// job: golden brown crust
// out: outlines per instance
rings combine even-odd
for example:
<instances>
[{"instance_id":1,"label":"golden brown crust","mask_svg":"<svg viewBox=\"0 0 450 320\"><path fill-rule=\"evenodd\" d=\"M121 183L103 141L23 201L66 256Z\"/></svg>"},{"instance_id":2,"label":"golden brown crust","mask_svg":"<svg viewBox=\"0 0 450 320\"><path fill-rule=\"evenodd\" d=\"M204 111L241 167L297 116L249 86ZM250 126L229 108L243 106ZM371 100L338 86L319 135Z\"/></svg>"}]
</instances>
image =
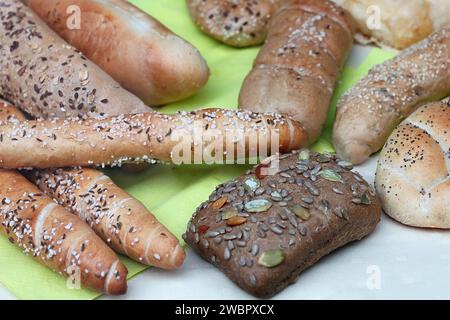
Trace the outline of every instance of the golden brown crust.
<instances>
[{"instance_id":1,"label":"golden brown crust","mask_svg":"<svg viewBox=\"0 0 450 320\"><path fill-rule=\"evenodd\" d=\"M293 119L302 122L308 134L309 143L314 142L320 135L325 122L332 94L341 68L351 48L353 27L352 19L346 12L329 1L296 0L286 2L276 13L269 26L269 34L266 42L255 61L253 69L246 78L240 92L239 105L244 109L260 112L265 111L281 112L290 115Z\"/></svg>"},{"instance_id":2,"label":"golden brown crust","mask_svg":"<svg viewBox=\"0 0 450 320\"><path fill-rule=\"evenodd\" d=\"M276 152L282 153L297 149L305 145L307 138L303 128L299 123L281 115L269 113L265 114L219 109L206 109L195 112L181 112L174 115L165 115L157 113L126 115L102 119L41 120L2 125L0 136L0 167L11 168L22 168L27 167L42 168L99 165L119 165L123 162L160 160L180 164L184 162L192 163L196 161L208 163L215 160L223 161L225 159L236 160L235 151L246 150L238 155L239 159L245 156L249 156L250 148L266 148L269 154ZM279 142L279 150L270 150L274 142ZM196 157L199 151L200 159ZM34 150L29 152L24 150Z\"/></svg>"},{"instance_id":3,"label":"golden brown crust","mask_svg":"<svg viewBox=\"0 0 450 320\"><path fill-rule=\"evenodd\" d=\"M126 89L135 94L147 104L153 106L161 105L183 99L193 94L203 87L209 76L209 71L205 61L195 48L169 30L158 21L125 0L110 0L106 2L97 0L27 0L23 1L38 14L55 31L64 39L82 52L90 59L110 75ZM74 5L79 7L82 27L78 29L68 29L67 24L68 15L67 8Z\"/></svg>"},{"instance_id":4,"label":"golden brown crust","mask_svg":"<svg viewBox=\"0 0 450 320\"><path fill-rule=\"evenodd\" d=\"M1 96L36 118L53 118L80 117L106 115L117 115L126 113L146 112L150 109L141 102L138 98L125 90L109 76L74 48L70 46L55 33L35 14L18 0L5 0L0 3L0 18L2 22L0 26L0 63L1 71L0 78Z\"/></svg>"},{"instance_id":5,"label":"golden brown crust","mask_svg":"<svg viewBox=\"0 0 450 320\"><path fill-rule=\"evenodd\" d=\"M450 26L447 26L419 43L405 50L393 59L376 66L352 88L342 96L338 103L336 119L333 131L333 143L339 156L356 164L363 162L373 153L381 148L391 132L401 121L422 105L430 101L439 99L450 93Z\"/></svg>"},{"instance_id":6,"label":"golden brown crust","mask_svg":"<svg viewBox=\"0 0 450 320\"><path fill-rule=\"evenodd\" d=\"M410 116L393 131L382 151L378 163L376 181L376 187L385 212L399 222L412 226L450 229L450 102L444 102L434 102L421 107Z\"/></svg>"}]
</instances>

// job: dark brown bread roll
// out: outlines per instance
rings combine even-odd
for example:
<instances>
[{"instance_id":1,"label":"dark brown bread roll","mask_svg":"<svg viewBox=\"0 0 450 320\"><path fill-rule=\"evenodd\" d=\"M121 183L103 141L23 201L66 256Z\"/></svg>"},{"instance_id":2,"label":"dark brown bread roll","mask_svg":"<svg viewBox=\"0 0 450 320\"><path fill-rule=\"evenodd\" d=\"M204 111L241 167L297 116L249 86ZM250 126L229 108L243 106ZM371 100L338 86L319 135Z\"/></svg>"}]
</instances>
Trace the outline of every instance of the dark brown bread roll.
<instances>
[{"instance_id":1,"label":"dark brown bread roll","mask_svg":"<svg viewBox=\"0 0 450 320\"><path fill-rule=\"evenodd\" d=\"M274 175L264 177L262 169L268 165L267 160L243 176L217 187L207 202L201 205L189 223L184 238L204 259L214 264L243 289L258 297L266 298L274 295L296 280L301 272L332 251L352 241L359 240L373 231L380 220L381 207L373 189L356 173L350 171L350 164L328 154L318 154L304 150L281 157L278 172Z\"/></svg>"}]
</instances>

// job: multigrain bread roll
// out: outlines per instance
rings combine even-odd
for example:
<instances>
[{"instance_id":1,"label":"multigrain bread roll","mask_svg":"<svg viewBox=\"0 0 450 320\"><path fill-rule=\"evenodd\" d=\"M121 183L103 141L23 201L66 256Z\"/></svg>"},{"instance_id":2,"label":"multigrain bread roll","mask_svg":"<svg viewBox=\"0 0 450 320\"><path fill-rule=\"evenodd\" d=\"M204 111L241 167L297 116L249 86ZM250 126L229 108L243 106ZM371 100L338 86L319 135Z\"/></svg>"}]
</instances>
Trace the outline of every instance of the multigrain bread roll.
<instances>
[{"instance_id":1,"label":"multigrain bread roll","mask_svg":"<svg viewBox=\"0 0 450 320\"><path fill-rule=\"evenodd\" d=\"M298 149L306 144L306 135L301 124L287 117L272 113L260 114L248 112L219 109L206 109L193 112L182 112L172 115L153 113L126 115L101 119L90 118L86 120L71 119L61 120L33 120L0 125L0 168L42 168L108 165L114 166L129 162L149 162L153 163L157 160L178 164L209 163L217 163L243 161L248 157L267 154L283 153Z\"/></svg>"},{"instance_id":2,"label":"multigrain bread roll","mask_svg":"<svg viewBox=\"0 0 450 320\"><path fill-rule=\"evenodd\" d=\"M79 51L66 43L55 33L35 14L18 0L0 0L0 72L0 96L4 98L34 117L39 118L94 117L106 115L115 115L142 112L147 112L151 110L138 98L125 90L107 74L89 60Z\"/></svg>"},{"instance_id":3,"label":"multigrain bread roll","mask_svg":"<svg viewBox=\"0 0 450 320\"><path fill-rule=\"evenodd\" d=\"M48 267L66 277L70 276L76 284L79 279L82 285L107 294L124 294L127 289L126 277L127 269L112 250L83 222L77 217L56 204L52 199L44 195L41 191L18 172L0 169L0 231L8 238L10 242L18 246L28 255L35 258Z\"/></svg>"},{"instance_id":4,"label":"multigrain bread roll","mask_svg":"<svg viewBox=\"0 0 450 320\"><path fill-rule=\"evenodd\" d=\"M381 200L384 211L394 219L404 224L417 227L440 228L450 229L450 100L443 102L434 102L420 108L399 125L389 138L381 153L378 163L376 178L376 188Z\"/></svg>"},{"instance_id":5,"label":"multigrain bread roll","mask_svg":"<svg viewBox=\"0 0 450 320\"><path fill-rule=\"evenodd\" d=\"M310 0L293 0L285 3L276 13L269 26L269 33L266 42L255 61L253 69L246 78L240 92L239 101L240 108L258 112L278 112L289 115L294 119L303 123L307 133L309 143L314 142L320 135L326 119L331 99L341 68L352 46L353 40L353 20L345 11L329 1L325 0L316 1Z\"/></svg>"},{"instance_id":6,"label":"multigrain bread roll","mask_svg":"<svg viewBox=\"0 0 450 320\"><path fill-rule=\"evenodd\" d=\"M363 43L374 42L381 45L388 46L399 49L403 49L410 46L426 37L433 32L437 31L446 25L450 24L450 0L398 0L394 1L390 0L332 0L349 11L354 17L358 27L358 33L356 39Z\"/></svg>"},{"instance_id":7,"label":"multigrain bread roll","mask_svg":"<svg viewBox=\"0 0 450 320\"><path fill-rule=\"evenodd\" d=\"M237 47L244 47L263 43L267 34L267 26L274 13L280 5L288 0L187 0L190 13L194 21L202 31L214 38L229 45Z\"/></svg>"},{"instance_id":8,"label":"multigrain bread roll","mask_svg":"<svg viewBox=\"0 0 450 320\"><path fill-rule=\"evenodd\" d=\"M205 85L209 76L209 71L205 61L197 49L173 33L158 21L125 0L22 0L40 16L46 23L64 39L79 50L110 75L125 88L140 98L148 105L157 106L183 99L193 94ZM70 6L77 6L80 14L80 28L69 28L67 21L74 18L73 13L69 10Z\"/></svg>"},{"instance_id":9,"label":"multigrain bread roll","mask_svg":"<svg viewBox=\"0 0 450 320\"><path fill-rule=\"evenodd\" d=\"M243 176L219 186L198 209L189 223L184 237L188 244L207 261L215 265L240 287L257 297L266 298L274 295L296 280L301 272L332 251L353 241L362 239L373 231L380 220L381 207L373 189L356 173L350 171L349 163L338 160L334 155L310 153L306 150L280 157L278 172L274 175L263 175L262 167L272 166L266 161Z\"/></svg>"},{"instance_id":10,"label":"multigrain bread roll","mask_svg":"<svg viewBox=\"0 0 450 320\"><path fill-rule=\"evenodd\" d=\"M394 128L405 118L422 105L430 101L442 98L450 93L450 25L413 46L405 50L394 58L374 67L352 88L344 94L338 102L336 118L333 131L333 144L339 156L355 164L363 163L371 154L380 150Z\"/></svg>"}]
</instances>

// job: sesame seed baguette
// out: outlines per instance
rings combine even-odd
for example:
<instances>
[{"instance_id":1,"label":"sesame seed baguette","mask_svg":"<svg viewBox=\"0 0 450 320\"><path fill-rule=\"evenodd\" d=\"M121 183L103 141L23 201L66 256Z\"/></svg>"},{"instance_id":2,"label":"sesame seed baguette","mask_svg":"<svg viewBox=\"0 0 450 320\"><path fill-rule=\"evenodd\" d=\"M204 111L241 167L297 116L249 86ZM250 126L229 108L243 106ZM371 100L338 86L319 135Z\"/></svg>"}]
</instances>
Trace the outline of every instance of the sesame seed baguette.
<instances>
[{"instance_id":1,"label":"sesame seed baguette","mask_svg":"<svg viewBox=\"0 0 450 320\"><path fill-rule=\"evenodd\" d=\"M270 153L285 152L297 149L306 144L306 134L299 123L277 114L259 114L248 112L219 109L207 109L195 112L182 112L172 115L165 115L158 113L150 113L120 116L102 119L89 118L85 120L73 119L34 120L4 124L0 128L0 168L43 168L106 165L113 166L132 161L152 161L156 160L180 164L184 162L193 163L192 159L201 162L211 163L218 159L223 161L226 157L226 150L229 149L228 158L235 161L237 151L243 150L243 154L238 154L239 159L248 156L252 150L264 148ZM210 158L194 156L200 152L200 156L212 154L216 150L219 154ZM271 150L272 143L279 142L279 150Z\"/></svg>"},{"instance_id":2,"label":"sesame seed baguette","mask_svg":"<svg viewBox=\"0 0 450 320\"><path fill-rule=\"evenodd\" d=\"M79 275L80 284L98 291L109 294L124 294L128 288L126 280L127 270L114 252L83 222L76 216L57 204L49 197L43 194L38 188L19 173L15 171L0 169L0 230L12 243L20 247L26 254L35 258L48 267L66 277L71 276L75 283Z\"/></svg>"},{"instance_id":3,"label":"sesame seed baguette","mask_svg":"<svg viewBox=\"0 0 450 320\"><path fill-rule=\"evenodd\" d=\"M283 113L304 124L310 143L318 139L324 125L334 89L342 67L351 49L353 41L353 21L346 11L329 1L293 0L285 3L277 12L269 24L269 30L266 42L260 51L254 63L253 69L246 78L240 92L239 104L243 109L258 112L265 112L269 111Z\"/></svg>"},{"instance_id":4,"label":"sesame seed baguette","mask_svg":"<svg viewBox=\"0 0 450 320\"><path fill-rule=\"evenodd\" d=\"M142 204L116 185L111 179L98 170L85 168L74 168L72 169L52 169L36 171L30 175L31 180L38 185L41 190L54 199L61 205L69 209L83 220L114 250L131 258L141 263L169 270L179 268L185 260L185 253L176 237L161 224Z\"/></svg>"},{"instance_id":5,"label":"sesame seed baguette","mask_svg":"<svg viewBox=\"0 0 450 320\"><path fill-rule=\"evenodd\" d=\"M25 172L28 179L35 183L41 190L59 204L78 216L90 226L106 243L116 251L142 263L165 269L175 269L181 266L185 258L185 254L176 237L161 224L157 220L142 204L116 185L112 180L101 172L93 169L83 168L67 168ZM18 109L11 105L0 101L0 120L17 123L26 119Z\"/></svg>"},{"instance_id":6,"label":"sesame seed baguette","mask_svg":"<svg viewBox=\"0 0 450 320\"><path fill-rule=\"evenodd\" d=\"M356 164L363 163L371 154L380 150L390 134L399 123L423 104L444 97L450 93L450 25L449 25L413 46L405 50L393 59L372 68L354 87L344 94L338 103L336 119L333 131L333 142L339 156Z\"/></svg>"},{"instance_id":7,"label":"sesame seed baguette","mask_svg":"<svg viewBox=\"0 0 450 320\"><path fill-rule=\"evenodd\" d=\"M40 16L55 31L70 44L77 48L110 75L126 89L138 96L147 104L153 106L161 105L183 99L193 94L205 85L209 76L209 72L207 64L196 48L170 31L157 20L128 2L123 0L22 0ZM81 28L75 29L68 29L67 20L73 18L73 14L66 12L70 6L79 6L81 22Z\"/></svg>"},{"instance_id":8,"label":"sesame seed baguette","mask_svg":"<svg viewBox=\"0 0 450 320\"><path fill-rule=\"evenodd\" d=\"M238 47L246 47L263 43L267 34L267 25L274 12L285 0L201 0L187 0L188 7L192 18L199 28L208 35L228 45Z\"/></svg>"},{"instance_id":9,"label":"sesame seed baguette","mask_svg":"<svg viewBox=\"0 0 450 320\"><path fill-rule=\"evenodd\" d=\"M125 90L115 81L97 66L86 58L81 52L69 45L47 26L31 9L24 5L18 0L0 0L0 95L33 117L38 118L96 117L106 115L115 115L131 113L146 112L150 110L144 103L135 96Z\"/></svg>"}]
</instances>

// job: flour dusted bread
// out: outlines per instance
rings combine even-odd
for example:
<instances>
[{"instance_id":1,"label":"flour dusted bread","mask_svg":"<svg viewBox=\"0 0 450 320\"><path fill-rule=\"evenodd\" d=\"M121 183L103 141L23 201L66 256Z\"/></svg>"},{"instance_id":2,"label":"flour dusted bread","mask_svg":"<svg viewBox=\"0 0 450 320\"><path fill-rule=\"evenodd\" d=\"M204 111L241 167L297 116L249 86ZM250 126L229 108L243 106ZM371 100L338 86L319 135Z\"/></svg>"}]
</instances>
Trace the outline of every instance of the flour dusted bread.
<instances>
[{"instance_id":1,"label":"flour dusted bread","mask_svg":"<svg viewBox=\"0 0 450 320\"><path fill-rule=\"evenodd\" d=\"M306 134L300 123L282 115L270 113L260 114L250 112L219 109L206 109L193 112L182 112L172 115L165 115L156 112L121 116L99 119L33 120L0 125L0 167L9 168L43 168L102 165L118 165L129 162L153 162L157 160L179 164L184 163L226 161L235 162L253 154L257 155L258 150L264 149L270 154L298 149L306 144ZM200 156L196 155L199 149Z\"/></svg>"},{"instance_id":2,"label":"flour dusted bread","mask_svg":"<svg viewBox=\"0 0 450 320\"><path fill-rule=\"evenodd\" d=\"M198 51L190 44L176 35L151 16L124 0L21 0L31 8L55 31L70 44L84 53L87 57L110 75L126 89L133 93L141 99L148 105L157 106L186 98L199 90L208 81L209 71L205 61ZM73 13L67 11L70 6L76 6L80 9L81 28L68 28L67 23L69 18L73 18Z\"/></svg>"},{"instance_id":3,"label":"flour dusted bread","mask_svg":"<svg viewBox=\"0 0 450 320\"><path fill-rule=\"evenodd\" d=\"M439 228L450 229L450 100L442 102L433 102L418 109L395 129L389 138L381 153L378 163L376 178L376 188L381 200L385 212L394 219L404 224L418 227Z\"/></svg>"},{"instance_id":4,"label":"flour dusted bread","mask_svg":"<svg viewBox=\"0 0 450 320\"><path fill-rule=\"evenodd\" d=\"M339 156L355 164L363 163L371 154L380 150L394 128L405 118L425 103L442 98L450 93L450 25L449 25L402 52L394 58L372 68L366 76L359 80L357 84L344 94L338 102L336 117L333 130L333 144Z\"/></svg>"},{"instance_id":5,"label":"flour dusted bread","mask_svg":"<svg viewBox=\"0 0 450 320\"><path fill-rule=\"evenodd\" d=\"M187 2L192 18L202 31L214 38L229 45L237 47L244 47L263 43L267 34L267 26L275 11L285 0L187 0Z\"/></svg>"},{"instance_id":6,"label":"flour dusted bread","mask_svg":"<svg viewBox=\"0 0 450 320\"><path fill-rule=\"evenodd\" d=\"M139 98L125 90L115 81L97 66L90 61L79 51L66 43L55 33L29 8L24 5L18 0L1 0L0 8L0 95L27 113L37 118L58 118L115 115L150 111Z\"/></svg>"},{"instance_id":7,"label":"flour dusted bread","mask_svg":"<svg viewBox=\"0 0 450 320\"><path fill-rule=\"evenodd\" d=\"M309 144L314 142L320 135L327 116L331 98L342 66L352 46L353 40L353 20L347 12L330 1L324 0L315 1L311 0L293 0L284 2L270 22L267 40L254 62L253 69L246 78L241 89L239 100L239 105L242 109L260 112L277 112L288 115L303 124L308 135Z\"/></svg>"},{"instance_id":8,"label":"flour dusted bread","mask_svg":"<svg viewBox=\"0 0 450 320\"><path fill-rule=\"evenodd\" d=\"M358 34L356 38L361 42L374 42L381 45L388 46L399 49L403 49L410 46L426 37L433 32L437 31L446 25L450 24L450 1L446 0L398 0L394 1L390 0L332 0L349 11L354 17L358 27Z\"/></svg>"},{"instance_id":9,"label":"flour dusted bread","mask_svg":"<svg viewBox=\"0 0 450 320\"><path fill-rule=\"evenodd\" d=\"M381 207L373 189L357 173L351 172L349 164L338 159L334 155L312 153L304 150L280 157L278 173L267 176L262 169L271 164L265 161L243 176L218 186L205 203L201 204L189 223L184 237L189 245L207 261L216 266L241 288L258 297L266 298L274 295L296 280L301 272L334 250L350 242L361 239L373 231L380 219Z\"/></svg>"}]
</instances>

